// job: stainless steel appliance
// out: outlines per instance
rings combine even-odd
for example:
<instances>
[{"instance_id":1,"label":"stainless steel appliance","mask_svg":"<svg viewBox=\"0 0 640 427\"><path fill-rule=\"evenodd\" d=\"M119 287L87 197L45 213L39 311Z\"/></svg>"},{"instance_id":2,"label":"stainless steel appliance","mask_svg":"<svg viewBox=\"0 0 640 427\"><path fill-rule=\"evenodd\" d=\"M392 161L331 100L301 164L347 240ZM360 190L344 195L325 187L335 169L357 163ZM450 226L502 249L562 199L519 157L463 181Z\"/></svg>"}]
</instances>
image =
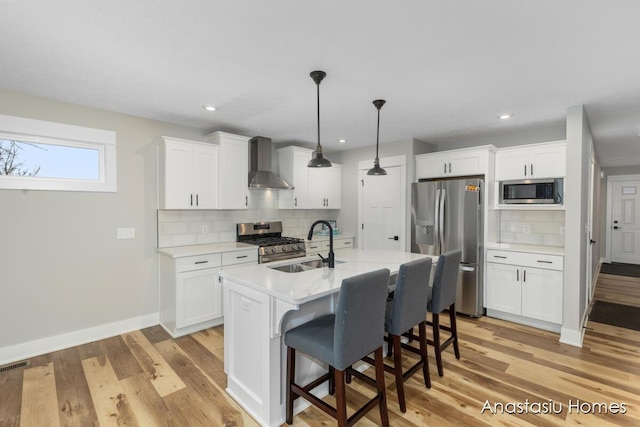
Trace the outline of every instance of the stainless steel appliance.
<instances>
[{"instance_id":1,"label":"stainless steel appliance","mask_svg":"<svg viewBox=\"0 0 640 427\"><path fill-rule=\"evenodd\" d=\"M563 196L563 178L551 179L504 181L500 181L500 204L561 204Z\"/></svg>"},{"instance_id":2,"label":"stainless steel appliance","mask_svg":"<svg viewBox=\"0 0 640 427\"><path fill-rule=\"evenodd\" d=\"M237 241L259 246L259 250L258 263L264 263L306 256L305 242L302 238L282 237L282 221L273 221L271 222L241 223L237 223Z\"/></svg>"},{"instance_id":3,"label":"stainless steel appliance","mask_svg":"<svg viewBox=\"0 0 640 427\"><path fill-rule=\"evenodd\" d=\"M461 249L462 253L457 289L456 312L478 317L484 315L483 302L483 207L484 176L440 180L425 180L412 184L411 247L412 252L436 255L452 250Z\"/></svg>"}]
</instances>

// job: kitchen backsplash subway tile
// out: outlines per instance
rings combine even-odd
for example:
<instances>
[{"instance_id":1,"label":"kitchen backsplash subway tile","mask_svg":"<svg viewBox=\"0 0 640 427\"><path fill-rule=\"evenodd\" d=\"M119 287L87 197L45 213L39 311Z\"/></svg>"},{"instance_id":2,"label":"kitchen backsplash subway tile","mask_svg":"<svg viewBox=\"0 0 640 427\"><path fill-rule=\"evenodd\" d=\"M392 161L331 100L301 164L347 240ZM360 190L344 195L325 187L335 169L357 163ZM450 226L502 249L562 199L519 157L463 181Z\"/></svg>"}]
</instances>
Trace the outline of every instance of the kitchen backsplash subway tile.
<instances>
[{"instance_id":1,"label":"kitchen backsplash subway tile","mask_svg":"<svg viewBox=\"0 0 640 427\"><path fill-rule=\"evenodd\" d=\"M500 235L500 241L504 243L525 244L564 247L564 232L565 220L564 211L544 211L504 210L501 212Z\"/></svg>"},{"instance_id":2,"label":"kitchen backsplash subway tile","mask_svg":"<svg viewBox=\"0 0 640 427\"><path fill-rule=\"evenodd\" d=\"M277 210L277 199L274 205L271 196L265 193L254 198L254 191L251 198L249 209L237 211L168 211L158 210L158 248L168 247L236 241L236 224L243 222L272 221L283 221L283 236L302 237L306 235L312 223L318 219L336 220L339 213L339 210Z\"/></svg>"}]
</instances>

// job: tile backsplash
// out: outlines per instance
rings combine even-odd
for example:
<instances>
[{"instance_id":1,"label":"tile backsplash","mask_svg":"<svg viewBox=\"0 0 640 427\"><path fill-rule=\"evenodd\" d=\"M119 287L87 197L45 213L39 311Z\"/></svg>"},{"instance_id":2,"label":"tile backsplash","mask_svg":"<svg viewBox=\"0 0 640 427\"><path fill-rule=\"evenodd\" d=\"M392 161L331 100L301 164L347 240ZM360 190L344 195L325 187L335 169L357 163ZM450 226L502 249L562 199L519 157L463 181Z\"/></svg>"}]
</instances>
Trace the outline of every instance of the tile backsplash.
<instances>
[{"instance_id":1,"label":"tile backsplash","mask_svg":"<svg viewBox=\"0 0 640 427\"><path fill-rule=\"evenodd\" d=\"M158 210L158 248L236 241L236 224L244 222L271 221L283 221L283 236L301 237L306 235L312 223L318 219L336 220L339 210L278 210L278 191L262 190L250 190L248 210Z\"/></svg>"},{"instance_id":2,"label":"tile backsplash","mask_svg":"<svg viewBox=\"0 0 640 427\"><path fill-rule=\"evenodd\" d=\"M564 247L565 211L535 211L513 210L501 210L500 241L503 243L526 244L549 246Z\"/></svg>"}]
</instances>

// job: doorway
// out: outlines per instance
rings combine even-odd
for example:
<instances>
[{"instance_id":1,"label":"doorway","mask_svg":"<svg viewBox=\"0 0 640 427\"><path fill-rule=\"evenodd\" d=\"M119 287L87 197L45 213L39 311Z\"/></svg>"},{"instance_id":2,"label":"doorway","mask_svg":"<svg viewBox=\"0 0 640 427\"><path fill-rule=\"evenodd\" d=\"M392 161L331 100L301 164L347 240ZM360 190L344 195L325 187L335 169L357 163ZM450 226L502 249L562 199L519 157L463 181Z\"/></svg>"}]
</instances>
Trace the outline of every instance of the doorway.
<instances>
[{"instance_id":1,"label":"doorway","mask_svg":"<svg viewBox=\"0 0 640 427\"><path fill-rule=\"evenodd\" d=\"M607 182L607 260L616 263L640 264L640 175L620 175L618 176L609 176Z\"/></svg>"},{"instance_id":2,"label":"doorway","mask_svg":"<svg viewBox=\"0 0 640 427\"><path fill-rule=\"evenodd\" d=\"M405 251L407 246L406 229L406 156L395 156L380 159L380 164L386 171L388 175L376 176L370 176L366 174L374 161L359 161L359 198L358 221L360 225L358 232L359 249L381 249L399 251Z\"/></svg>"}]
</instances>

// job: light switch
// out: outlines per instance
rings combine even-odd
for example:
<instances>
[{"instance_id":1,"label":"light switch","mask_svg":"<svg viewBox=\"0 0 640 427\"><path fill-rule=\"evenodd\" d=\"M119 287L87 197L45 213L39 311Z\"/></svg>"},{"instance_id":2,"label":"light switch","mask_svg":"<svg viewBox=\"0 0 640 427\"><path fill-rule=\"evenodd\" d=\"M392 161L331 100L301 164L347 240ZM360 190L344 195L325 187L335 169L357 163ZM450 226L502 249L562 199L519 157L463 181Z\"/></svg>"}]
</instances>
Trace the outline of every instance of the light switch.
<instances>
[{"instance_id":1,"label":"light switch","mask_svg":"<svg viewBox=\"0 0 640 427\"><path fill-rule=\"evenodd\" d=\"M135 237L135 229L134 227L130 227L128 228L117 228L117 239L134 239Z\"/></svg>"}]
</instances>

